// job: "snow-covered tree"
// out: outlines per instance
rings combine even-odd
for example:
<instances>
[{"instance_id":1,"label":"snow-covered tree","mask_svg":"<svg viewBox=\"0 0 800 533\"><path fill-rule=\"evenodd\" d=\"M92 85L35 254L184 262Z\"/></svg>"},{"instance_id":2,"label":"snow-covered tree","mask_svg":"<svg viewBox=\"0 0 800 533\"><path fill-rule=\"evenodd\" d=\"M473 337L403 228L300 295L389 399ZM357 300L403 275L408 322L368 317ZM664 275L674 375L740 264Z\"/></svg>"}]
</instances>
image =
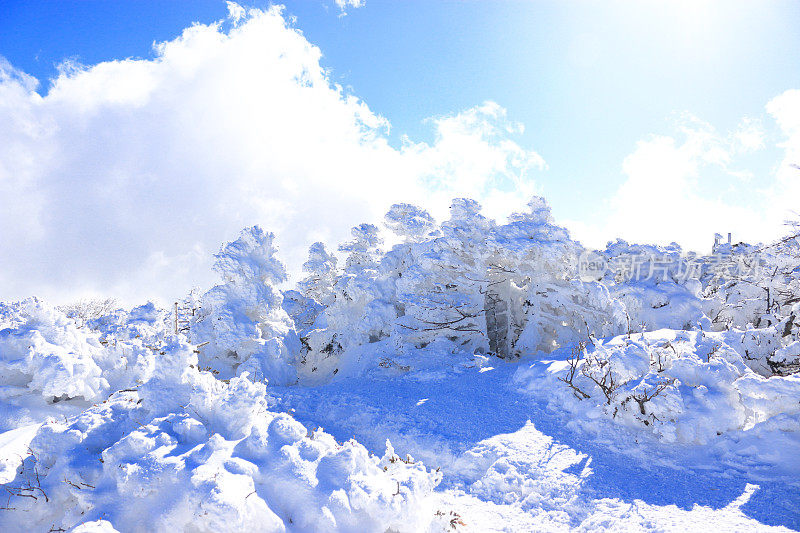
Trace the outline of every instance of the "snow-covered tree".
<instances>
[{"instance_id":1,"label":"snow-covered tree","mask_svg":"<svg viewBox=\"0 0 800 533\"><path fill-rule=\"evenodd\" d=\"M202 297L202 310L191 328L191 339L200 346L199 362L202 367L209 367L225 379L248 371L253 379L266 379L276 383L290 383L296 379L293 363L301 348L292 321L282 307L283 296L276 286L286 280L286 269L276 256L274 234L264 232L258 225L243 230L237 240L224 245L216 256L215 269L221 276L222 282L211 289Z\"/></svg>"},{"instance_id":2,"label":"snow-covered tree","mask_svg":"<svg viewBox=\"0 0 800 533\"><path fill-rule=\"evenodd\" d=\"M332 305L336 298L335 287L338 276L336 268L337 258L326 250L325 245L319 241L310 246L308 259L302 266L307 275L298 284L298 290L290 290L283 293L284 297L283 306L294 322L301 339L314 327L318 317L326 307Z\"/></svg>"},{"instance_id":3,"label":"snow-covered tree","mask_svg":"<svg viewBox=\"0 0 800 533\"><path fill-rule=\"evenodd\" d=\"M451 217L441 225L441 236L417 245L413 253L420 267L409 272L397 285L398 295L404 310L404 315L398 324L397 332L404 337L404 342L423 347L439 338L447 340L461 347L466 352L489 352L484 313L484 290L488 282L486 278L489 250L486 236L495 224L480 214L481 206L473 200L460 198L453 200L450 210Z\"/></svg>"},{"instance_id":4,"label":"snow-covered tree","mask_svg":"<svg viewBox=\"0 0 800 533\"><path fill-rule=\"evenodd\" d=\"M72 303L63 305L58 307L64 314L73 319L80 328L90 320L99 318L108 314L118 308L115 298L85 298Z\"/></svg>"},{"instance_id":5,"label":"snow-covered tree","mask_svg":"<svg viewBox=\"0 0 800 533\"><path fill-rule=\"evenodd\" d=\"M754 246L742 243L734 245L725 244L715 245L712 269L707 273L705 296L708 300L707 311L717 329L756 327L769 327L783 322L788 334L792 331L797 331L796 323L800 317L792 310L800 301L800 232L795 230L773 243L763 246Z\"/></svg>"},{"instance_id":6,"label":"snow-covered tree","mask_svg":"<svg viewBox=\"0 0 800 533\"><path fill-rule=\"evenodd\" d=\"M494 281L487 292L487 302L491 302L499 319L493 319L487 310L487 326L495 330L490 336L500 348L497 352L514 356L541 351L549 352L561 346L586 340L593 335L601 337L621 332L624 313L620 304L613 301L605 287L595 282L584 282L578 278L578 260L583 250L579 243L571 240L567 230L555 224L549 207L542 197L533 197L528 204L528 211L511 215L507 224L498 227L494 233L494 252L488 276Z\"/></svg>"},{"instance_id":7,"label":"snow-covered tree","mask_svg":"<svg viewBox=\"0 0 800 533\"><path fill-rule=\"evenodd\" d=\"M352 228L351 232L354 240L344 243L338 247L340 251L349 253L346 260L345 267L345 272L352 275L359 274L366 270L370 269L374 270L377 266L380 254L380 247L383 241L379 234L379 230L376 225L364 223Z\"/></svg>"},{"instance_id":8,"label":"snow-covered tree","mask_svg":"<svg viewBox=\"0 0 800 533\"><path fill-rule=\"evenodd\" d=\"M385 291L386 287L378 273L382 241L377 226L365 223L352 228L353 240L339 246L339 251L348 252L344 273L338 277L334 289L334 300L317 318L315 326L304 338L303 355L301 359L301 376L312 381L328 379L339 371L342 355L350 348L361 346L388 336L388 328L396 316L393 304Z\"/></svg>"},{"instance_id":9,"label":"snow-covered tree","mask_svg":"<svg viewBox=\"0 0 800 533\"><path fill-rule=\"evenodd\" d=\"M702 286L700 279L704 266L702 258L684 255L680 246L676 243L665 246L631 244L619 239L608 243L605 249L599 252L608 267L600 280L608 289L612 297L624 305L628 332L650 331L664 328L677 329L691 329L700 326L704 321L703 303L701 298Z\"/></svg>"},{"instance_id":10,"label":"snow-covered tree","mask_svg":"<svg viewBox=\"0 0 800 533\"><path fill-rule=\"evenodd\" d=\"M328 252L323 242L315 242L309 247L308 259L303 265L303 270L307 275L298 283L298 287L305 297L312 298L324 306L330 305L335 298L334 289L337 278L337 260L336 256Z\"/></svg>"},{"instance_id":11,"label":"snow-covered tree","mask_svg":"<svg viewBox=\"0 0 800 533\"><path fill-rule=\"evenodd\" d=\"M401 238L404 243L413 243L420 242L435 235L437 228L436 220L425 210L417 206L405 203L393 204L390 209L385 215L384 220L386 225L390 230Z\"/></svg>"}]
</instances>

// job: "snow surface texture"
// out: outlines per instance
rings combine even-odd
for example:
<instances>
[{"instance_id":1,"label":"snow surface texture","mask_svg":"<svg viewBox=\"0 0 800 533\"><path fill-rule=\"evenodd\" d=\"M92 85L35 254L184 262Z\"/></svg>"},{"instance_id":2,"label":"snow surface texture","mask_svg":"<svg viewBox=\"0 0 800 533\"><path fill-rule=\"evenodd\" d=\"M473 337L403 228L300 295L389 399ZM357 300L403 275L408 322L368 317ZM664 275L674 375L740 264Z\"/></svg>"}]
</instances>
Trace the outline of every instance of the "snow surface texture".
<instances>
[{"instance_id":1,"label":"snow surface texture","mask_svg":"<svg viewBox=\"0 0 800 533\"><path fill-rule=\"evenodd\" d=\"M9 429L42 420L44 416L79 412L95 401L105 399L111 392L133 386L148 379L154 368L157 353L164 342L166 313L149 304L124 312L120 311L102 318L93 324L101 329L81 327L59 310L33 298L8 305L0 303L0 411L0 429Z\"/></svg>"},{"instance_id":2,"label":"snow surface texture","mask_svg":"<svg viewBox=\"0 0 800 533\"><path fill-rule=\"evenodd\" d=\"M429 472L420 464L400 461L389 446L382 458L375 457L355 441L340 443L323 431L310 431L286 413L269 412L265 386L241 376L224 383L207 372L196 371L196 356L191 347L178 338L164 348L151 379L136 391L120 392L65 421L49 419L33 434L14 476L6 476L9 501L2 517L3 530L68 528L85 521L84 530L115 527L127 531L236 531L251 530L280 531L287 528L306 531L413 531L426 527L426 498L438 482L439 474ZM17 438L31 438L29 432Z\"/></svg>"},{"instance_id":3,"label":"snow surface texture","mask_svg":"<svg viewBox=\"0 0 800 533\"><path fill-rule=\"evenodd\" d=\"M57 309L35 299L0 305L0 484L0 530L129 531L453 531L758 530L800 528L800 244L794 234L767 246L716 244L710 256L687 258L677 246L661 247L614 242L587 261L587 251L554 222L544 199L532 198L527 212L513 215L502 225L482 216L476 201L454 199L449 219L440 224L421 208L406 204L393 205L384 222L392 237L373 224L360 224L334 254L323 242L311 245L303 279L290 291L272 234L251 226L215 256L221 283L164 311L150 303L127 311L89 302ZM384 251L384 239L399 243Z\"/></svg>"}]
</instances>

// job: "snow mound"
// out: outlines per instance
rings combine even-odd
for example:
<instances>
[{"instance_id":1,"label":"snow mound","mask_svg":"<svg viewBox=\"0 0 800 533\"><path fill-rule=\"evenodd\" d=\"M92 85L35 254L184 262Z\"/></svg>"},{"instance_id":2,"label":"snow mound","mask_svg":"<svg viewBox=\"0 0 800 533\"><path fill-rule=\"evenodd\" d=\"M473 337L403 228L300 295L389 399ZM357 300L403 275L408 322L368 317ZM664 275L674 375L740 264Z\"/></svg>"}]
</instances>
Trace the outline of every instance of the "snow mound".
<instances>
[{"instance_id":1,"label":"snow mound","mask_svg":"<svg viewBox=\"0 0 800 533\"><path fill-rule=\"evenodd\" d=\"M727 343L727 339L738 339L742 333L659 330L639 335L624 335L603 341L596 341L587 348L583 344L554 352L551 359L536 362L516 372L515 381L532 394L546 394L552 404L576 414L576 423L599 430L608 419L630 428L650 432L663 442L706 443L727 432L752 430L776 416L785 417L787 431L797 427L800 416L800 375L764 377L753 371L740 352ZM791 352L791 346L784 351Z\"/></svg>"},{"instance_id":2,"label":"snow mound","mask_svg":"<svg viewBox=\"0 0 800 533\"><path fill-rule=\"evenodd\" d=\"M6 485L12 494L8 504L15 511L0 513L0 530L63 528L79 531L161 531L171 530L232 531L254 530L263 531L417 531L427 528L434 516L427 500L440 479L438 473L428 472L422 464L400 460L389 446L383 458L375 457L354 440L342 443L320 430L309 431L286 413L269 412L265 386L240 376L227 383L183 364L197 359L190 346L179 342L167 347L153 379L136 391L121 392L67 420L50 419L38 429L15 476Z\"/></svg>"},{"instance_id":3,"label":"snow mound","mask_svg":"<svg viewBox=\"0 0 800 533\"><path fill-rule=\"evenodd\" d=\"M4 328L0 332L0 353L4 388L15 387L33 391L50 400L55 399L79 397L91 400L99 396L108 389L109 385L97 363L103 359L103 349L97 336L79 330L72 321L55 309L47 306L34 298L10 305L0 304L0 322Z\"/></svg>"},{"instance_id":4,"label":"snow mound","mask_svg":"<svg viewBox=\"0 0 800 533\"><path fill-rule=\"evenodd\" d=\"M44 420L46 415L58 413L72 414L86 407L89 403L104 399L113 391L130 387L147 379L152 371L155 358L164 337L162 330L154 327L153 320L145 321L140 315L147 310L156 313L153 304L135 309L129 313L119 310L113 318L97 321L95 330L88 326L78 327L75 321L59 310L32 297L24 301L8 304L0 303L0 397L3 415L0 429L8 429Z\"/></svg>"}]
</instances>

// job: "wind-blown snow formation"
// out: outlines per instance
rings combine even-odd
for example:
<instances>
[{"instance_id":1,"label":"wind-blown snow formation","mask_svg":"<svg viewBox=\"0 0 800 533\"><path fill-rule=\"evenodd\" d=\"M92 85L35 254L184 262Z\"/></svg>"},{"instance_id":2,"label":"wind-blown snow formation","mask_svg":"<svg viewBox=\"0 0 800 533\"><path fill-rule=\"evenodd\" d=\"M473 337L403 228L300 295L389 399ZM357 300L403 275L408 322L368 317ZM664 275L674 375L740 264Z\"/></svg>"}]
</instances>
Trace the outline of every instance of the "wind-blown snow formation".
<instances>
[{"instance_id":1,"label":"wind-blown snow formation","mask_svg":"<svg viewBox=\"0 0 800 533\"><path fill-rule=\"evenodd\" d=\"M0 305L0 480L5 491L0 528L89 531L347 531L536 530L664 529L718 523L734 528L800 525L800 465L800 244L796 231L768 246L717 242L707 257L683 253L680 248L612 242L603 250L588 251L553 220L545 200L536 197L503 225L484 216L475 200L454 199L448 219L440 223L416 205L396 204L386 215L383 229L367 222L352 229L352 239L334 248L320 242L311 246L303 280L290 290L272 233L250 226L215 255L219 284L164 311L150 303L127 311L80 305L56 309L34 298ZM653 468L713 477L718 495L689 482L679 490L652 493L635 481L653 479Z\"/></svg>"}]
</instances>

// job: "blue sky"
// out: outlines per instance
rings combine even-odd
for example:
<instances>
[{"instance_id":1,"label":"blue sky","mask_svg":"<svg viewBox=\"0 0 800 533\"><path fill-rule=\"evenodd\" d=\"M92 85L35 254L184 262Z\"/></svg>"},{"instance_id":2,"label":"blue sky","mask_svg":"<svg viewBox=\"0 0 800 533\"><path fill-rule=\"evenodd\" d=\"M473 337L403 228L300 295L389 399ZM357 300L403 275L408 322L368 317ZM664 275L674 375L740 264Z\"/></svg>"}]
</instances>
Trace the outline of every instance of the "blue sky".
<instances>
[{"instance_id":1,"label":"blue sky","mask_svg":"<svg viewBox=\"0 0 800 533\"><path fill-rule=\"evenodd\" d=\"M772 99L800 85L797 51L800 47L800 2L677 2L445 1L439 2L366 0L365 6L341 11L333 0L286 2L285 16L296 16L293 26L322 51L321 65L329 71L328 78L359 98L391 124L388 142L399 150L405 135L414 142L436 142L435 117L451 116L490 100L505 109L509 120L525 126L512 141L544 158L547 168L534 174L536 189L548 198L558 219L574 222L578 237L608 239L617 235L602 233L595 221L613 208L627 182L636 181L623 167L627 158L655 136L668 136L678 148L690 145L681 130L695 119L712 128L720 139L727 138L748 119L757 125L764 142L756 150L739 150L722 164L703 162L682 180L657 179L627 188L651 187L657 197L665 189L691 186L693 193L737 209L753 202L747 191L771 187L785 154L785 134L764 108ZM0 21L0 53L14 68L40 79L39 93L45 96L61 62L68 59L89 67L101 62L127 58L154 59L153 42L171 41L195 21L206 25L226 17L227 7L223 1L39 2L4 1ZM727 231L729 224L719 223L723 227L697 226L704 239L691 240L692 225L676 230L676 241L693 245L710 240L713 231ZM266 2L241 3L266 9Z\"/></svg>"}]
</instances>

